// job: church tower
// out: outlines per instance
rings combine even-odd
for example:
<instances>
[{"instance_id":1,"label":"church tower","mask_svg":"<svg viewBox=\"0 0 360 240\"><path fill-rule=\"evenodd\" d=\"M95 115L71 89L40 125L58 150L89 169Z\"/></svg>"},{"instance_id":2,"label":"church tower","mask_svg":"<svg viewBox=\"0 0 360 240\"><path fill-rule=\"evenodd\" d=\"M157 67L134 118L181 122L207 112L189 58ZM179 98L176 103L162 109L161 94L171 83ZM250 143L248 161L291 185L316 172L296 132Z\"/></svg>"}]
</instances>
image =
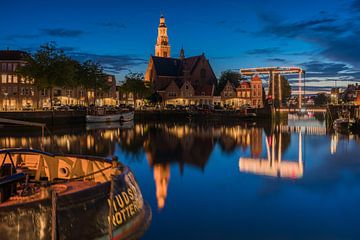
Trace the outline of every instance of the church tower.
<instances>
[{"instance_id":1,"label":"church tower","mask_svg":"<svg viewBox=\"0 0 360 240\"><path fill-rule=\"evenodd\" d=\"M165 25L165 20L164 16L161 16L160 19L160 23L158 29L158 33L157 42L155 46L155 56L159 57L163 57L170 58L170 47L168 39L167 30L166 23Z\"/></svg>"}]
</instances>

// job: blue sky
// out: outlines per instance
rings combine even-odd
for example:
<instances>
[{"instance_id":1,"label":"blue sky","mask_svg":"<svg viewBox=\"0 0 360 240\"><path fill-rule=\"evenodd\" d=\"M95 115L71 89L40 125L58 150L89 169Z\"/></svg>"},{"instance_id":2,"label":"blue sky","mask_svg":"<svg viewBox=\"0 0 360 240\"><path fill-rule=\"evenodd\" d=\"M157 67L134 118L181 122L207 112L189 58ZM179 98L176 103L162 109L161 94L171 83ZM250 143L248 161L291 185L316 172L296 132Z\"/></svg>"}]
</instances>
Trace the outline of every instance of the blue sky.
<instances>
[{"instance_id":1,"label":"blue sky","mask_svg":"<svg viewBox=\"0 0 360 240\"><path fill-rule=\"evenodd\" d=\"M160 13L165 15L168 28L172 57L178 57L181 46L184 46L186 56L198 55L204 52L209 59L217 75L228 69L236 70L247 67L272 66L301 66L307 70L307 89L315 91L325 90L335 85L335 78L338 86L360 80L360 0L307 0L299 1L261 0L241 1L230 0L214 1L208 0L190 1L186 0L122 1L111 0L95 1L76 0L68 1L19 0L1 2L0 29L0 48L20 49L34 51L39 45L53 40L69 54L79 60L92 59L101 63L108 72L116 74L118 80L122 80L123 76L130 71L145 72L149 57L154 51Z\"/></svg>"}]
</instances>

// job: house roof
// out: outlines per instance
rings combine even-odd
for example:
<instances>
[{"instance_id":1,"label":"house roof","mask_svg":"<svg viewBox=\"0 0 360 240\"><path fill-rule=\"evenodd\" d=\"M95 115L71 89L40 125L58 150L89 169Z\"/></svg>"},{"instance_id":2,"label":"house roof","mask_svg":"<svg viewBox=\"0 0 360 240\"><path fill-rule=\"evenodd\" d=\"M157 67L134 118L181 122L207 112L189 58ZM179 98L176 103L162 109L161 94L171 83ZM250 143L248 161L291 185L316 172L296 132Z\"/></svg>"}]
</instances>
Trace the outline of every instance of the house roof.
<instances>
[{"instance_id":1,"label":"house roof","mask_svg":"<svg viewBox=\"0 0 360 240\"><path fill-rule=\"evenodd\" d=\"M17 50L0 50L0 60L11 60L16 61L25 60L26 57L30 55L26 52Z\"/></svg>"},{"instance_id":2,"label":"house roof","mask_svg":"<svg viewBox=\"0 0 360 240\"><path fill-rule=\"evenodd\" d=\"M257 75L256 75L250 80L253 81L261 81L261 78Z\"/></svg>"},{"instance_id":3,"label":"house roof","mask_svg":"<svg viewBox=\"0 0 360 240\"><path fill-rule=\"evenodd\" d=\"M239 86L239 87L243 87L250 88L250 83L246 81L242 81Z\"/></svg>"}]
</instances>

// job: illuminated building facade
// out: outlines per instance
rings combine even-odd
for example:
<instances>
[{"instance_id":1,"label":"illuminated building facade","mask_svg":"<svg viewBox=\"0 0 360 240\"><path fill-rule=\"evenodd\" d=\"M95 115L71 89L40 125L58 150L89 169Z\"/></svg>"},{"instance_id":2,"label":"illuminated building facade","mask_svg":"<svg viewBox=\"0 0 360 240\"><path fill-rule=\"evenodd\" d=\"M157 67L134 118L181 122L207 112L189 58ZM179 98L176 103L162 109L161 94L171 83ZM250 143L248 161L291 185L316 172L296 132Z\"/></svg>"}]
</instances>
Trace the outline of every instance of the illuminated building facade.
<instances>
[{"instance_id":1,"label":"illuminated building facade","mask_svg":"<svg viewBox=\"0 0 360 240\"><path fill-rule=\"evenodd\" d=\"M30 56L26 52L15 50L0 50L0 72L1 76L0 87L0 109L5 111L12 110L24 110L48 108L50 107L50 90L44 89L39 89L34 85L34 81L20 76L16 72L17 68L26 64L26 58ZM53 89L54 105L86 105L94 103L94 90L87 90L81 87L71 88L72 89L66 88L56 87ZM109 90L106 92L97 92L97 105L113 105L117 104L116 97L116 83L114 75L109 75L106 80L109 85Z\"/></svg>"},{"instance_id":2,"label":"illuminated building facade","mask_svg":"<svg viewBox=\"0 0 360 240\"><path fill-rule=\"evenodd\" d=\"M220 94L221 96L221 101L223 106L230 106L234 108L238 108L245 105L250 106L254 108L261 108L264 106L263 101L263 89L262 82L259 76L255 75L250 81L242 81L238 86L234 86L229 80L223 89Z\"/></svg>"},{"instance_id":3,"label":"illuminated building facade","mask_svg":"<svg viewBox=\"0 0 360 240\"><path fill-rule=\"evenodd\" d=\"M31 80L23 78L16 74L16 70L19 66L23 66L26 62L25 60L28 55L27 53L22 51L5 50L0 52L0 65L1 83L0 102L0 106L1 110L11 110L24 109L32 106L37 103L38 94Z\"/></svg>"},{"instance_id":4,"label":"illuminated building facade","mask_svg":"<svg viewBox=\"0 0 360 240\"><path fill-rule=\"evenodd\" d=\"M160 25L158 31L158 39L155 48L155 56L151 56L148 65L145 76L145 81L152 83L154 90L161 95L164 104L184 105L197 104L213 104L213 98L215 86L217 79L208 60L204 54L197 56L185 58L185 54L184 49L181 49L179 58L170 58L170 47L167 35L167 30L163 15L160 19Z\"/></svg>"}]
</instances>

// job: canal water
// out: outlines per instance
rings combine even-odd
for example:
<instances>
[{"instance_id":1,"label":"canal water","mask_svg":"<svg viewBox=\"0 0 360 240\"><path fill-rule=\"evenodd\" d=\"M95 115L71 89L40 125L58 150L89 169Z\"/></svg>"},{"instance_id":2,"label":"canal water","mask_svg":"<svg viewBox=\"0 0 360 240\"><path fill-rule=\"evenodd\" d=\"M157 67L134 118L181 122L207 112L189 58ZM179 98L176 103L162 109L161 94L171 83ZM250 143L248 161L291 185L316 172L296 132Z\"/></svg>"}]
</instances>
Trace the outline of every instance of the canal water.
<instances>
[{"instance_id":1,"label":"canal water","mask_svg":"<svg viewBox=\"0 0 360 240\"><path fill-rule=\"evenodd\" d=\"M248 122L240 124L154 123L116 124L94 124L50 129L44 139L43 146L46 151L107 156L115 155L132 169L139 183L145 200L149 202L153 213L152 224L143 239L359 239L360 231L358 220L360 215L360 137L352 134L342 135L334 133L331 129L326 129L323 115L297 117L290 114L288 119L282 120L275 124L264 122ZM24 147L41 148L41 138L37 130L20 127L5 128L1 129L0 138L1 147Z\"/></svg>"}]
</instances>

